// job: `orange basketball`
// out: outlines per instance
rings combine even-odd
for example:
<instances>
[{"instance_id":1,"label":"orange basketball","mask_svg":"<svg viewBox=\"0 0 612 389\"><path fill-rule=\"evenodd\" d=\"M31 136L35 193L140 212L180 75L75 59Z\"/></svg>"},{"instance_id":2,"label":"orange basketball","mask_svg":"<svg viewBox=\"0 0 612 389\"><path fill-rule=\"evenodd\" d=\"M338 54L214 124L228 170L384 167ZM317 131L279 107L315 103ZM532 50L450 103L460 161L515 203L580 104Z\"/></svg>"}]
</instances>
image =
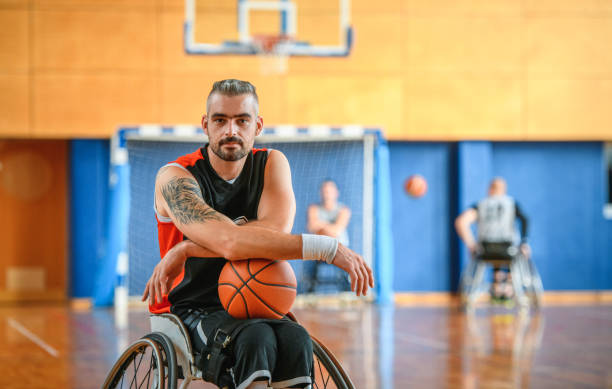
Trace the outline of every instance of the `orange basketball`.
<instances>
[{"instance_id":1,"label":"orange basketball","mask_svg":"<svg viewBox=\"0 0 612 389\"><path fill-rule=\"evenodd\" d=\"M404 186L405 191L410 195L414 197L421 197L426 193L427 189L427 183L425 179L420 175L416 174L411 176L405 181Z\"/></svg>"},{"instance_id":2,"label":"orange basketball","mask_svg":"<svg viewBox=\"0 0 612 389\"><path fill-rule=\"evenodd\" d=\"M228 313L235 318L241 319L256 318L267 318L280 319L289 311L296 297L297 281L292 268L287 261L273 261L261 259L250 259L242 261L228 261L223 268L219 278L218 291L221 302Z\"/></svg>"}]
</instances>

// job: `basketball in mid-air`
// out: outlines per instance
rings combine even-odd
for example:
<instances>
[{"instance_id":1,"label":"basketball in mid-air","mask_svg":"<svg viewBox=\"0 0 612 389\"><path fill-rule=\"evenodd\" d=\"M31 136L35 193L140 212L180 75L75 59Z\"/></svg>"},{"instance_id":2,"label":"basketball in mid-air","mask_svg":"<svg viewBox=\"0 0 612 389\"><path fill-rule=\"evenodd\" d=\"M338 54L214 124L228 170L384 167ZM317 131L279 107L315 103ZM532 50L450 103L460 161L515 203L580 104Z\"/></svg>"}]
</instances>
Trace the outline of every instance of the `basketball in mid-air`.
<instances>
[{"instance_id":1,"label":"basketball in mid-air","mask_svg":"<svg viewBox=\"0 0 612 389\"><path fill-rule=\"evenodd\" d=\"M427 192L427 182L424 177L418 174L414 174L409 177L404 183L404 188L407 193L411 196L416 198L421 197Z\"/></svg>"},{"instance_id":2,"label":"basketball in mid-air","mask_svg":"<svg viewBox=\"0 0 612 389\"><path fill-rule=\"evenodd\" d=\"M221 302L228 313L236 319L261 318L280 319L289 311L295 300L297 288L297 281L292 268L287 261L273 261L261 259L249 259L238 261L229 261L224 265L219 278L218 291Z\"/></svg>"}]
</instances>

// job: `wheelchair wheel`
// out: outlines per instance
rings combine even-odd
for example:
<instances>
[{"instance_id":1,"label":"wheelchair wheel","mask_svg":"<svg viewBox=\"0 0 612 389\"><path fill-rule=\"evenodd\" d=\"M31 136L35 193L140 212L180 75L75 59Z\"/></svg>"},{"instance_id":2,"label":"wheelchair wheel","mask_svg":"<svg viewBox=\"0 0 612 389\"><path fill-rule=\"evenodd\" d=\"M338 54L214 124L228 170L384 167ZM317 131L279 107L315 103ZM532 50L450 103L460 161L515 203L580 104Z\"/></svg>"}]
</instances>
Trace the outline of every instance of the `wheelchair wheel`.
<instances>
[{"instance_id":1,"label":"wheelchair wheel","mask_svg":"<svg viewBox=\"0 0 612 389\"><path fill-rule=\"evenodd\" d=\"M159 332L156 332L145 335L145 337L156 342L160 349L163 364L164 368L165 389L176 389L177 385L177 375L178 369L176 353L172 343L168 336Z\"/></svg>"},{"instance_id":2,"label":"wheelchair wheel","mask_svg":"<svg viewBox=\"0 0 612 389\"><path fill-rule=\"evenodd\" d=\"M174 386L165 386L172 370L174 371L174 377L176 377L176 362L173 369L171 368L167 369L164 361L168 359L163 349L163 345L152 339L144 337L131 344L120 356L111 369L102 387L104 389L144 388L153 389L176 388L176 378L174 378Z\"/></svg>"},{"instance_id":3,"label":"wheelchair wheel","mask_svg":"<svg viewBox=\"0 0 612 389\"><path fill-rule=\"evenodd\" d=\"M529 290L532 303L537 310L541 307L543 291L543 286L541 278L534 264L529 258L526 264L527 270L529 272L530 282L530 290Z\"/></svg>"},{"instance_id":4,"label":"wheelchair wheel","mask_svg":"<svg viewBox=\"0 0 612 389\"><path fill-rule=\"evenodd\" d=\"M354 389L354 387L348 376L340 364L329 350L320 342L316 338L311 337L313 345L314 359L314 374L313 389Z\"/></svg>"}]
</instances>

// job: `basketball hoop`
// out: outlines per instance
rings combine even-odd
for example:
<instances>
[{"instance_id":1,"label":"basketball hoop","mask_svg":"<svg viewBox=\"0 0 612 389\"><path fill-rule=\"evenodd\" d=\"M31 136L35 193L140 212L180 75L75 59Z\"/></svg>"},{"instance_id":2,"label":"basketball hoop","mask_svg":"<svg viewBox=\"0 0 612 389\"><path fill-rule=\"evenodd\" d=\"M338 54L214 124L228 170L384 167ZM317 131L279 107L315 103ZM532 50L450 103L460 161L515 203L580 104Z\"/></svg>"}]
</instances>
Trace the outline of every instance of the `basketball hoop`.
<instances>
[{"instance_id":1,"label":"basketball hoop","mask_svg":"<svg viewBox=\"0 0 612 389\"><path fill-rule=\"evenodd\" d=\"M253 45L260 60L260 72L264 75L273 75L286 74L288 67L287 63L288 53L288 48L292 40L291 36L280 34L278 35L254 35L252 38Z\"/></svg>"}]
</instances>

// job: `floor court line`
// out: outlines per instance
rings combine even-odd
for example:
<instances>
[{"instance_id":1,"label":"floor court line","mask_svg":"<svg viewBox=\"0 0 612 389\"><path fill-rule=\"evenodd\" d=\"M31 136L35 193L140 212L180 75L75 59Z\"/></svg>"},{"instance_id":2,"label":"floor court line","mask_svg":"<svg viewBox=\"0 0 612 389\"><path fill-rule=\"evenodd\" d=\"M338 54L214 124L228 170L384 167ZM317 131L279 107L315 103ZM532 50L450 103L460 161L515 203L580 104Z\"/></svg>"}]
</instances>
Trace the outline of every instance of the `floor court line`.
<instances>
[{"instance_id":1,"label":"floor court line","mask_svg":"<svg viewBox=\"0 0 612 389\"><path fill-rule=\"evenodd\" d=\"M31 341L36 344L52 356L58 358L60 353L54 348L45 342L39 337L30 331L14 319L9 317L7 321L9 325Z\"/></svg>"}]
</instances>

